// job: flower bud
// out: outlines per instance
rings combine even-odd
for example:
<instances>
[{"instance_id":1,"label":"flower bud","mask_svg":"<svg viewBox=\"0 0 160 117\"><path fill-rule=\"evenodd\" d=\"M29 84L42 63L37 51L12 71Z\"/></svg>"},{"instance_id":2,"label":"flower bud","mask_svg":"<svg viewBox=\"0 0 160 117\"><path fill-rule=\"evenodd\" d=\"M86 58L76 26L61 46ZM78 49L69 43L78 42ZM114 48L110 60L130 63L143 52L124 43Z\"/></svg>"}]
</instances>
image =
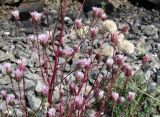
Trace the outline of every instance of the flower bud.
<instances>
[{"instance_id":1,"label":"flower bud","mask_svg":"<svg viewBox=\"0 0 160 117\"><path fill-rule=\"evenodd\" d=\"M2 99L6 99L7 94L7 90L3 90L1 91Z\"/></svg>"},{"instance_id":2,"label":"flower bud","mask_svg":"<svg viewBox=\"0 0 160 117\"><path fill-rule=\"evenodd\" d=\"M56 117L56 109L54 108L50 108L48 111L48 113L49 117Z\"/></svg>"},{"instance_id":3,"label":"flower bud","mask_svg":"<svg viewBox=\"0 0 160 117\"><path fill-rule=\"evenodd\" d=\"M128 95L128 101L130 102L134 100L135 99L135 95L137 95L133 92L129 92Z\"/></svg>"},{"instance_id":4,"label":"flower bud","mask_svg":"<svg viewBox=\"0 0 160 117\"><path fill-rule=\"evenodd\" d=\"M103 9L95 7L92 8L93 13L96 17L101 18L102 15L104 11L103 10Z\"/></svg>"},{"instance_id":5,"label":"flower bud","mask_svg":"<svg viewBox=\"0 0 160 117\"><path fill-rule=\"evenodd\" d=\"M7 104L12 105L14 104L15 96L12 94L8 94L6 98Z\"/></svg>"},{"instance_id":6,"label":"flower bud","mask_svg":"<svg viewBox=\"0 0 160 117\"><path fill-rule=\"evenodd\" d=\"M84 78L84 73L79 71L76 73L76 79L80 81L82 81Z\"/></svg>"},{"instance_id":7,"label":"flower bud","mask_svg":"<svg viewBox=\"0 0 160 117\"><path fill-rule=\"evenodd\" d=\"M121 40L119 39L121 39L119 35L119 32L115 32L112 34L111 41L112 43L116 45L116 46L120 44Z\"/></svg>"},{"instance_id":8,"label":"flower bud","mask_svg":"<svg viewBox=\"0 0 160 117\"><path fill-rule=\"evenodd\" d=\"M15 80L18 82L20 82L24 74L24 71L23 71L19 69L18 68L15 72Z\"/></svg>"},{"instance_id":9,"label":"flower bud","mask_svg":"<svg viewBox=\"0 0 160 117\"><path fill-rule=\"evenodd\" d=\"M149 63L151 60L150 56L149 55L145 55L143 58L142 63L145 64Z\"/></svg>"},{"instance_id":10,"label":"flower bud","mask_svg":"<svg viewBox=\"0 0 160 117\"><path fill-rule=\"evenodd\" d=\"M10 63L6 63L5 65L4 63L4 69L6 73L7 74L11 74L12 72L12 67Z\"/></svg>"},{"instance_id":11,"label":"flower bud","mask_svg":"<svg viewBox=\"0 0 160 117\"><path fill-rule=\"evenodd\" d=\"M76 21L75 19L75 24L77 29L79 30L83 27L82 20L81 19L77 19Z\"/></svg>"},{"instance_id":12,"label":"flower bud","mask_svg":"<svg viewBox=\"0 0 160 117\"><path fill-rule=\"evenodd\" d=\"M109 57L106 62L107 68L107 69L111 69L112 65L113 67L114 62L113 58L111 58Z\"/></svg>"},{"instance_id":13,"label":"flower bud","mask_svg":"<svg viewBox=\"0 0 160 117\"><path fill-rule=\"evenodd\" d=\"M17 61L19 69L23 71L25 70L26 59L22 59Z\"/></svg>"},{"instance_id":14,"label":"flower bud","mask_svg":"<svg viewBox=\"0 0 160 117\"><path fill-rule=\"evenodd\" d=\"M125 62L124 62L126 59L127 58L122 55L117 55L116 62L117 65L121 67L122 66L123 66Z\"/></svg>"},{"instance_id":15,"label":"flower bud","mask_svg":"<svg viewBox=\"0 0 160 117\"><path fill-rule=\"evenodd\" d=\"M84 100L83 96L80 95L75 97L75 101L79 108L83 103L83 99Z\"/></svg>"},{"instance_id":16,"label":"flower bud","mask_svg":"<svg viewBox=\"0 0 160 117\"><path fill-rule=\"evenodd\" d=\"M127 25L125 26L120 30L124 33L127 34L129 33L129 26Z\"/></svg>"},{"instance_id":17,"label":"flower bud","mask_svg":"<svg viewBox=\"0 0 160 117\"><path fill-rule=\"evenodd\" d=\"M103 13L101 17L101 18L103 21L107 19L107 17L106 13Z\"/></svg>"},{"instance_id":18,"label":"flower bud","mask_svg":"<svg viewBox=\"0 0 160 117\"><path fill-rule=\"evenodd\" d=\"M117 102L118 98L119 98L119 94L116 92L112 92L111 96L112 95L113 100Z\"/></svg>"},{"instance_id":19,"label":"flower bud","mask_svg":"<svg viewBox=\"0 0 160 117\"><path fill-rule=\"evenodd\" d=\"M62 54L63 54L67 56L71 56L74 51L73 49L67 46L66 46L64 50L62 50Z\"/></svg>"},{"instance_id":20,"label":"flower bud","mask_svg":"<svg viewBox=\"0 0 160 117\"><path fill-rule=\"evenodd\" d=\"M19 11L18 10L14 10L16 11L11 11L11 15L13 15L16 21L17 19L17 21L20 20L19 13Z\"/></svg>"},{"instance_id":21,"label":"flower bud","mask_svg":"<svg viewBox=\"0 0 160 117\"><path fill-rule=\"evenodd\" d=\"M38 37L39 41L40 39L40 44L45 48L47 48L49 40L49 35L47 34L40 34Z\"/></svg>"},{"instance_id":22,"label":"flower bud","mask_svg":"<svg viewBox=\"0 0 160 117\"><path fill-rule=\"evenodd\" d=\"M125 100L125 98L123 97L119 97L117 102L119 103L123 103Z\"/></svg>"},{"instance_id":23,"label":"flower bud","mask_svg":"<svg viewBox=\"0 0 160 117\"><path fill-rule=\"evenodd\" d=\"M91 28L91 38L94 39L95 39L98 33L98 28Z\"/></svg>"},{"instance_id":24,"label":"flower bud","mask_svg":"<svg viewBox=\"0 0 160 117\"><path fill-rule=\"evenodd\" d=\"M42 13L39 13L36 11L32 12L30 12L30 14L32 18L33 21L38 23L39 21L40 23L41 19Z\"/></svg>"},{"instance_id":25,"label":"flower bud","mask_svg":"<svg viewBox=\"0 0 160 117\"><path fill-rule=\"evenodd\" d=\"M45 85L43 85L41 91L41 93L45 96L47 96L49 91L49 87Z\"/></svg>"}]
</instances>

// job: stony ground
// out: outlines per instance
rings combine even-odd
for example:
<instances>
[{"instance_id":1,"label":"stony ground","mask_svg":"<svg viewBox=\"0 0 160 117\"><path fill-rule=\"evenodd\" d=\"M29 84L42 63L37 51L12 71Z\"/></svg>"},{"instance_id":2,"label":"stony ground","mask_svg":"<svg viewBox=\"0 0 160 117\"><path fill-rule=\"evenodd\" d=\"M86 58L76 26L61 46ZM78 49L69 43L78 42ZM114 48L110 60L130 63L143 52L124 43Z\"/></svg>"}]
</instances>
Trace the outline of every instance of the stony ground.
<instances>
[{"instance_id":1,"label":"stony ground","mask_svg":"<svg viewBox=\"0 0 160 117\"><path fill-rule=\"evenodd\" d=\"M150 114L155 115L159 115L160 116L160 10L149 10L139 7L134 6L130 4L119 7L114 11L110 14L108 14L108 18L116 21L120 29L124 24L128 24L130 27L130 32L128 36L127 35L128 40L133 41L136 47L141 50L136 53L132 55L128 55L130 59L134 59L134 65L136 70L137 64L139 63L139 59L143 53L148 53L152 56L154 63L149 67L151 68L143 70L145 78L143 79L146 84L147 82L147 89L143 90L149 94L159 100L159 101L155 101L150 98L145 98L147 99L142 101L142 108L139 110L143 113L147 106L152 107ZM34 92L35 88L35 84L38 84L40 79L41 79L40 75L40 71L38 68L36 61L32 55L33 55L31 48L28 45L26 39L27 39L27 35L33 33L32 23L29 21L24 21L16 23L16 22L9 21L4 18L8 13L5 9L9 9L9 7L1 7L0 13L3 13L2 18L0 21L0 66L7 62L11 62L16 67L16 60L22 57L26 58L28 62L27 67L27 72L25 73L26 83L27 97L30 101L29 106L30 108L35 109L41 102ZM9 77L8 77L0 72L0 91L5 88L10 92L12 92L12 88ZM65 28L71 28L71 26L74 22L77 12L73 11L74 7L72 9L67 15L69 19ZM54 9L51 9L53 6L51 5L47 7L50 9L50 16L51 27L54 27L54 23L56 12ZM42 32L46 27L46 20L42 24ZM18 92L18 88L14 81L15 88ZM3 103L0 99L0 103L4 104ZM21 114L19 110L16 110ZM65 70L68 71L69 68ZM51 50L48 51L51 53ZM81 16L84 17L84 15ZM52 58L51 54L50 55Z\"/></svg>"}]
</instances>

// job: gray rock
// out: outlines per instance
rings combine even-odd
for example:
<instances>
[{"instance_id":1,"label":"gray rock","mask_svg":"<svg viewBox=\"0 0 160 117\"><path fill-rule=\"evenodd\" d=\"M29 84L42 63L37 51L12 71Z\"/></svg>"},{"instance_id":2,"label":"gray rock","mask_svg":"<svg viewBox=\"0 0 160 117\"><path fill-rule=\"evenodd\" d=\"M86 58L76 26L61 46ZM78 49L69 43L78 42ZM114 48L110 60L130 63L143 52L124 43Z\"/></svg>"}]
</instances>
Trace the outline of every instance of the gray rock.
<instances>
[{"instance_id":1,"label":"gray rock","mask_svg":"<svg viewBox=\"0 0 160 117\"><path fill-rule=\"evenodd\" d=\"M156 90L157 84L158 83L152 82L148 84L147 90L150 92L154 92Z\"/></svg>"},{"instance_id":2,"label":"gray rock","mask_svg":"<svg viewBox=\"0 0 160 117\"><path fill-rule=\"evenodd\" d=\"M149 25L145 26L143 25L141 26L142 30L142 31L145 35L150 36L157 36L158 34L158 28L155 27L155 25Z\"/></svg>"},{"instance_id":3,"label":"gray rock","mask_svg":"<svg viewBox=\"0 0 160 117\"><path fill-rule=\"evenodd\" d=\"M41 100L35 96L35 95L33 91L29 91L28 93L27 91L27 98L29 101L28 102L30 107L34 110L36 110L40 107L41 110L40 104L41 106Z\"/></svg>"}]
</instances>

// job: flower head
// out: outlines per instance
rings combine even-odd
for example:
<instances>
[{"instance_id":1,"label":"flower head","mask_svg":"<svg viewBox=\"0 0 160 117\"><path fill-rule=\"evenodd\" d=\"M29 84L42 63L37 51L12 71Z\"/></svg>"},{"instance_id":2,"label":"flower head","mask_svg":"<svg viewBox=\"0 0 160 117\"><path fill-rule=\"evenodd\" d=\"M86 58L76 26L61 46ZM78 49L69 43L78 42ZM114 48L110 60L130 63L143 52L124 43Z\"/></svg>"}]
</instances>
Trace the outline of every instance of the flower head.
<instances>
[{"instance_id":1,"label":"flower head","mask_svg":"<svg viewBox=\"0 0 160 117\"><path fill-rule=\"evenodd\" d=\"M18 68L15 72L15 78L17 82L21 81L22 78L24 74L24 71L19 69Z\"/></svg>"},{"instance_id":2,"label":"flower head","mask_svg":"<svg viewBox=\"0 0 160 117\"><path fill-rule=\"evenodd\" d=\"M97 37L98 32L98 28L93 27L92 29L91 27L91 38L95 39L96 35Z\"/></svg>"},{"instance_id":3,"label":"flower head","mask_svg":"<svg viewBox=\"0 0 160 117\"><path fill-rule=\"evenodd\" d=\"M111 20L106 20L103 22L103 26L105 29L106 30L112 33L116 31L117 31L117 26L115 22Z\"/></svg>"},{"instance_id":4,"label":"flower head","mask_svg":"<svg viewBox=\"0 0 160 117\"><path fill-rule=\"evenodd\" d=\"M2 90L1 93L3 99L5 99L7 95L7 90Z\"/></svg>"},{"instance_id":5,"label":"flower head","mask_svg":"<svg viewBox=\"0 0 160 117\"><path fill-rule=\"evenodd\" d=\"M104 56L108 56L112 57L114 53L114 49L111 45L107 44L103 44L102 48L100 53L102 53L100 54Z\"/></svg>"},{"instance_id":6,"label":"flower head","mask_svg":"<svg viewBox=\"0 0 160 117\"><path fill-rule=\"evenodd\" d=\"M41 91L41 93L45 96L47 96L49 91L49 87L47 85L43 85Z\"/></svg>"},{"instance_id":7,"label":"flower head","mask_svg":"<svg viewBox=\"0 0 160 117\"><path fill-rule=\"evenodd\" d=\"M129 53L133 53L135 48L134 45L134 44L127 40L123 40L122 43L121 42L119 46L121 50L126 52Z\"/></svg>"},{"instance_id":8,"label":"flower head","mask_svg":"<svg viewBox=\"0 0 160 117\"><path fill-rule=\"evenodd\" d=\"M149 63L151 61L151 57L149 55L145 55L143 58L142 63L145 64Z\"/></svg>"},{"instance_id":9,"label":"flower head","mask_svg":"<svg viewBox=\"0 0 160 117\"><path fill-rule=\"evenodd\" d=\"M6 73L7 74L11 74L12 72L12 67L10 63L5 63L4 66L3 66Z\"/></svg>"},{"instance_id":10,"label":"flower head","mask_svg":"<svg viewBox=\"0 0 160 117\"><path fill-rule=\"evenodd\" d=\"M76 73L76 79L80 81L83 79L84 79L84 73L79 71Z\"/></svg>"},{"instance_id":11,"label":"flower head","mask_svg":"<svg viewBox=\"0 0 160 117\"><path fill-rule=\"evenodd\" d=\"M107 67L110 68L111 68L114 63L114 62L113 58L109 57L106 62Z\"/></svg>"},{"instance_id":12,"label":"flower head","mask_svg":"<svg viewBox=\"0 0 160 117\"><path fill-rule=\"evenodd\" d=\"M76 104L80 107L83 103L84 98L82 97L84 96L78 95L80 96L76 96L75 99Z\"/></svg>"},{"instance_id":13,"label":"flower head","mask_svg":"<svg viewBox=\"0 0 160 117\"><path fill-rule=\"evenodd\" d=\"M128 64L124 64L121 69L124 73L127 78L131 78L134 74L134 69L132 68L133 67Z\"/></svg>"},{"instance_id":14,"label":"flower head","mask_svg":"<svg viewBox=\"0 0 160 117\"><path fill-rule=\"evenodd\" d=\"M48 112L49 117L55 117L56 115L56 109L54 108L50 108Z\"/></svg>"},{"instance_id":15,"label":"flower head","mask_svg":"<svg viewBox=\"0 0 160 117\"><path fill-rule=\"evenodd\" d=\"M6 98L7 103L11 105L14 104L15 96L12 94L8 94Z\"/></svg>"},{"instance_id":16,"label":"flower head","mask_svg":"<svg viewBox=\"0 0 160 117\"><path fill-rule=\"evenodd\" d=\"M135 95L137 95L133 92L129 92L128 95L128 101L130 101L130 102L134 100L135 99Z\"/></svg>"},{"instance_id":17,"label":"flower head","mask_svg":"<svg viewBox=\"0 0 160 117\"><path fill-rule=\"evenodd\" d=\"M32 18L33 21L35 22L39 22L41 19L42 13L39 13L36 11L32 12L30 12L30 14Z\"/></svg>"},{"instance_id":18,"label":"flower head","mask_svg":"<svg viewBox=\"0 0 160 117\"><path fill-rule=\"evenodd\" d=\"M81 19L77 19L76 21L75 19L75 24L77 29L80 30L83 26L82 20Z\"/></svg>"},{"instance_id":19,"label":"flower head","mask_svg":"<svg viewBox=\"0 0 160 117\"><path fill-rule=\"evenodd\" d=\"M17 60L18 66L20 70L24 71L25 70L26 60L27 59L22 58L24 59L21 59Z\"/></svg>"},{"instance_id":20,"label":"flower head","mask_svg":"<svg viewBox=\"0 0 160 117\"><path fill-rule=\"evenodd\" d=\"M99 18L101 18L101 17L104 12L104 10L100 8L96 7L92 7L93 15L94 15Z\"/></svg>"},{"instance_id":21,"label":"flower head","mask_svg":"<svg viewBox=\"0 0 160 117\"><path fill-rule=\"evenodd\" d=\"M13 10L15 11L11 11L11 15L13 15L17 21L20 20L19 13L19 11L17 10Z\"/></svg>"},{"instance_id":22,"label":"flower head","mask_svg":"<svg viewBox=\"0 0 160 117\"><path fill-rule=\"evenodd\" d=\"M111 94L114 101L117 101L119 97L119 94L116 92L112 92L112 94Z\"/></svg>"},{"instance_id":23,"label":"flower head","mask_svg":"<svg viewBox=\"0 0 160 117\"><path fill-rule=\"evenodd\" d=\"M73 55L71 54L75 51L73 49L68 46L65 46L65 49L63 50L62 51L63 54L67 56Z\"/></svg>"},{"instance_id":24,"label":"flower head","mask_svg":"<svg viewBox=\"0 0 160 117\"><path fill-rule=\"evenodd\" d=\"M121 43L122 43L123 38L124 40L124 35L118 32L114 32L113 34L112 32L111 42L117 46L118 45Z\"/></svg>"},{"instance_id":25,"label":"flower head","mask_svg":"<svg viewBox=\"0 0 160 117\"><path fill-rule=\"evenodd\" d=\"M40 34L38 37L39 41L40 39L40 43L45 49L48 45L49 39L50 36L47 34Z\"/></svg>"}]
</instances>

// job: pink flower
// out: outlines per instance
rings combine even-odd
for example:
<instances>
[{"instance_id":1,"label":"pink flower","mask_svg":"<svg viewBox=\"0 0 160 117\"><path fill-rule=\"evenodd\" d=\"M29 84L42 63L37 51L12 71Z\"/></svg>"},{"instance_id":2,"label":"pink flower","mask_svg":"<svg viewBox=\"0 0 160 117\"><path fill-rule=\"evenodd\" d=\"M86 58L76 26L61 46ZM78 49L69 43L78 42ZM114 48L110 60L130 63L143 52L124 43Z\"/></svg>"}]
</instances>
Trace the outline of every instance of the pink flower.
<instances>
[{"instance_id":1,"label":"pink flower","mask_svg":"<svg viewBox=\"0 0 160 117\"><path fill-rule=\"evenodd\" d=\"M15 77L16 81L19 81L17 82L21 81L22 78L24 74L24 71L23 71L19 69L18 68L15 72Z\"/></svg>"},{"instance_id":2,"label":"pink flower","mask_svg":"<svg viewBox=\"0 0 160 117\"><path fill-rule=\"evenodd\" d=\"M119 32L115 32L112 34L111 41L111 42L117 46L118 45L119 45L122 40L121 39L119 35L120 35Z\"/></svg>"},{"instance_id":3,"label":"pink flower","mask_svg":"<svg viewBox=\"0 0 160 117\"><path fill-rule=\"evenodd\" d=\"M125 100L125 98L123 97L119 97L118 100L119 103L123 103Z\"/></svg>"},{"instance_id":4,"label":"pink flower","mask_svg":"<svg viewBox=\"0 0 160 117\"><path fill-rule=\"evenodd\" d=\"M120 30L124 33L127 34L129 33L129 26L127 25L125 26Z\"/></svg>"},{"instance_id":5,"label":"pink flower","mask_svg":"<svg viewBox=\"0 0 160 117\"><path fill-rule=\"evenodd\" d=\"M7 95L7 90L2 90L1 93L3 99L5 99Z\"/></svg>"},{"instance_id":6,"label":"pink flower","mask_svg":"<svg viewBox=\"0 0 160 117\"><path fill-rule=\"evenodd\" d=\"M114 63L114 62L113 58L108 58L106 62L107 67L110 69Z\"/></svg>"},{"instance_id":7,"label":"pink flower","mask_svg":"<svg viewBox=\"0 0 160 117\"><path fill-rule=\"evenodd\" d=\"M98 98L101 99L102 99L104 95L104 91L100 90L98 94Z\"/></svg>"},{"instance_id":8,"label":"pink flower","mask_svg":"<svg viewBox=\"0 0 160 117\"><path fill-rule=\"evenodd\" d=\"M10 63L5 63L7 64L3 64L5 65L3 66L6 73L7 74L11 74L12 72L12 67Z\"/></svg>"},{"instance_id":9,"label":"pink flower","mask_svg":"<svg viewBox=\"0 0 160 117\"><path fill-rule=\"evenodd\" d=\"M123 65L123 67L121 69L124 73L127 78L131 78L134 74L134 70L133 70L132 66L128 65L130 64L127 64Z\"/></svg>"},{"instance_id":10,"label":"pink flower","mask_svg":"<svg viewBox=\"0 0 160 117\"><path fill-rule=\"evenodd\" d=\"M24 59L17 60L18 66L20 70L24 71L25 70L26 60L27 59L22 58Z\"/></svg>"},{"instance_id":11,"label":"pink flower","mask_svg":"<svg viewBox=\"0 0 160 117\"><path fill-rule=\"evenodd\" d=\"M14 104L15 96L12 94L8 94L6 98L7 103L11 105Z\"/></svg>"},{"instance_id":12,"label":"pink flower","mask_svg":"<svg viewBox=\"0 0 160 117\"><path fill-rule=\"evenodd\" d=\"M85 58L80 60L76 63L79 65L89 66L91 63L91 59L89 58L87 59Z\"/></svg>"},{"instance_id":13,"label":"pink flower","mask_svg":"<svg viewBox=\"0 0 160 117\"><path fill-rule=\"evenodd\" d=\"M76 21L75 19L75 24L77 29L79 30L83 27L82 20L81 19L77 19Z\"/></svg>"},{"instance_id":14,"label":"pink flower","mask_svg":"<svg viewBox=\"0 0 160 117\"><path fill-rule=\"evenodd\" d=\"M64 50L62 50L62 54L66 55L67 56L71 56L74 50L71 48L67 46L66 46Z\"/></svg>"},{"instance_id":15,"label":"pink flower","mask_svg":"<svg viewBox=\"0 0 160 117\"><path fill-rule=\"evenodd\" d=\"M93 14L97 17L101 17L104 11L100 8L94 7L92 8Z\"/></svg>"},{"instance_id":16,"label":"pink flower","mask_svg":"<svg viewBox=\"0 0 160 117\"><path fill-rule=\"evenodd\" d=\"M41 19L42 13L39 13L36 11L32 12L30 12L30 14L32 18L33 21L35 22L39 22Z\"/></svg>"},{"instance_id":17,"label":"pink flower","mask_svg":"<svg viewBox=\"0 0 160 117\"><path fill-rule=\"evenodd\" d=\"M13 15L17 21L20 20L19 13L19 11L17 10L13 10L15 11L11 11L11 15Z\"/></svg>"},{"instance_id":18,"label":"pink flower","mask_svg":"<svg viewBox=\"0 0 160 117\"><path fill-rule=\"evenodd\" d=\"M107 19L107 17L106 13L103 13L101 17L101 18L103 21Z\"/></svg>"},{"instance_id":19,"label":"pink flower","mask_svg":"<svg viewBox=\"0 0 160 117\"><path fill-rule=\"evenodd\" d=\"M55 117L56 115L56 109L54 108L50 108L48 112L49 117Z\"/></svg>"},{"instance_id":20,"label":"pink flower","mask_svg":"<svg viewBox=\"0 0 160 117\"><path fill-rule=\"evenodd\" d=\"M40 34L38 37L38 38L40 41L41 45L45 48L48 46L49 38L50 36L47 34Z\"/></svg>"},{"instance_id":21,"label":"pink flower","mask_svg":"<svg viewBox=\"0 0 160 117\"><path fill-rule=\"evenodd\" d=\"M114 101L118 101L119 95L117 92L112 92L112 97Z\"/></svg>"},{"instance_id":22,"label":"pink flower","mask_svg":"<svg viewBox=\"0 0 160 117\"><path fill-rule=\"evenodd\" d=\"M45 85L43 85L41 91L41 93L45 96L47 96L49 91L49 87Z\"/></svg>"},{"instance_id":23,"label":"pink flower","mask_svg":"<svg viewBox=\"0 0 160 117\"><path fill-rule=\"evenodd\" d=\"M84 96L78 95L80 96L76 96L75 99L76 104L80 107L83 103L84 98L82 97Z\"/></svg>"},{"instance_id":24,"label":"pink flower","mask_svg":"<svg viewBox=\"0 0 160 117\"><path fill-rule=\"evenodd\" d=\"M91 27L91 38L95 39L96 35L97 37L98 32L98 28L93 27L92 29Z\"/></svg>"},{"instance_id":25,"label":"pink flower","mask_svg":"<svg viewBox=\"0 0 160 117\"><path fill-rule=\"evenodd\" d=\"M116 62L117 65L121 67L122 66L124 65L126 58L125 56L124 58L124 56L120 54L121 55L117 55Z\"/></svg>"},{"instance_id":26,"label":"pink flower","mask_svg":"<svg viewBox=\"0 0 160 117\"><path fill-rule=\"evenodd\" d=\"M79 71L76 73L76 79L80 81L84 79L84 73Z\"/></svg>"},{"instance_id":27,"label":"pink flower","mask_svg":"<svg viewBox=\"0 0 160 117\"><path fill-rule=\"evenodd\" d=\"M130 102L134 100L135 99L135 95L137 95L133 92L129 92L128 95L128 101L130 101Z\"/></svg>"},{"instance_id":28,"label":"pink flower","mask_svg":"<svg viewBox=\"0 0 160 117\"><path fill-rule=\"evenodd\" d=\"M151 60L150 56L149 55L145 55L143 58L142 63L145 64L149 63Z\"/></svg>"}]
</instances>

